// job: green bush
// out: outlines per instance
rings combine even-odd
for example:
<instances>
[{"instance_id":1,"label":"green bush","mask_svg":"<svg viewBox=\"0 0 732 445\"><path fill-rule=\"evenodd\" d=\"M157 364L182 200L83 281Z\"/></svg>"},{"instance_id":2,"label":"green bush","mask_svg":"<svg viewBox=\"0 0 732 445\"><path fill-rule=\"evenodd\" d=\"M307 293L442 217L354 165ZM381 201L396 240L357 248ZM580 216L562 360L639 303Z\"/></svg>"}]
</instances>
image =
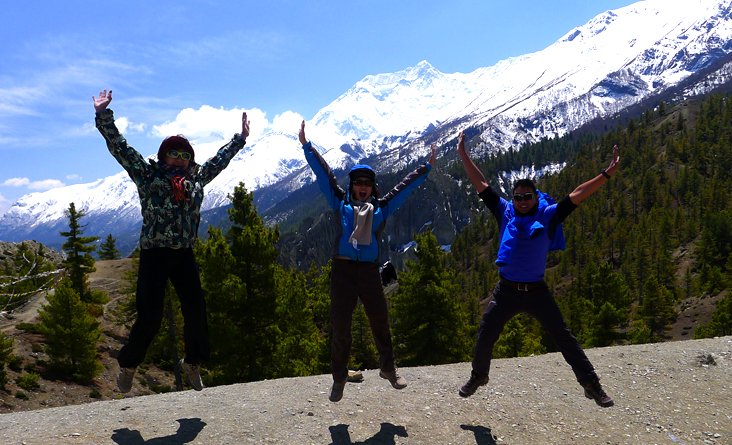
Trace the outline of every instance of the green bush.
<instances>
[{"instance_id":1,"label":"green bush","mask_svg":"<svg viewBox=\"0 0 732 445\"><path fill-rule=\"evenodd\" d=\"M28 373L23 375L16 378L16 383L22 388L26 390L34 390L40 388L40 384L38 383L39 375L33 372Z\"/></svg>"},{"instance_id":2,"label":"green bush","mask_svg":"<svg viewBox=\"0 0 732 445\"><path fill-rule=\"evenodd\" d=\"M102 394L97 390L92 390L89 395L90 398L101 398L102 396Z\"/></svg>"},{"instance_id":3,"label":"green bush","mask_svg":"<svg viewBox=\"0 0 732 445\"><path fill-rule=\"evenodd\" d=\"M15 397L21 400L28 400L28 396L23 392L22 391L18 391L15 393Z\"/></svg>"},{"instance_id":4,"label":"green bush","mask_svg":"<svg viewBox=\"0 0 732 445\"><path fill-rule=\"evenodd\" d=\"M23 362L21 358L17 356L12 356L8 359L7 363L8 367L13 371L18 372L20 372L22 368Z\"/></svg>"},{"instance_id":5,"label":"green bush","mask_svg":"<svg viewBox=\"0 0 732 445\"><path fill-rule=\"evenodd\" d=\"M157 393L165 393L172 392L172 388L170 386L166 385L151 385L150 388L153 391Z\"/></svg>"},{"instance_id":6,"label":"green bush","mask_svg":"<svg viewBox=\"0 0 732 445\"><path fill-rule=\"evenodd\" d=\"M21 322L21 323L16 324L16 329L25 331L26 332L34 334L40 334L40 331L37 324L29 323L25 322Z\"/></svg>"}]
</instances>

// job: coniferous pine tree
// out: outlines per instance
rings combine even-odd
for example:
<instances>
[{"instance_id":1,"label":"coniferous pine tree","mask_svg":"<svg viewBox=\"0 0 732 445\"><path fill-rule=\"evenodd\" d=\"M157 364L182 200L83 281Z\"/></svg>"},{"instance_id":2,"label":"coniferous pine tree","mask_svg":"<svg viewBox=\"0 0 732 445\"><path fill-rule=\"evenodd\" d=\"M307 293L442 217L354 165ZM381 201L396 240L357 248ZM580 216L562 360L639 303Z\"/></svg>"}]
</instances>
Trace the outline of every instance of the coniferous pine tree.
<instances>
[{"instance_id":1,"label":"coniferous pine tree","mask_svg":"<svg viewBox=\"0 0 732 445\"><path fill-rule=\"evenodd\" d=\"M291 377L317 374L324 367L320 360L324 339L320 336L314 321L312 305L306 287L304 275L295 271L288 271L278 266L276 270L277 298L277 316L280 333L280 338L277 343L276 358L276 365L279 370L277 377Z\"/></svg>"},{"instance_id":2,"label":"coniferous pine tree","mask_svg":"<svg viewBox=\"0 0 732 445\"><path fill-rule=\"evenodd\" d=\"M0 332L0 388L4 387L4 386L9 380L5 367L12 355L14 340L13 338L5 335L4 333Z\"/></svg>"},{"instance_id":3,"label":"coniferous pine tree","mask_svg":"<svg viewBox=\"0 0 732 445\"><path fill-rule=\"evenodd\" d=\"M708 324L700 326L694 331L694 338L706 338L718 336L725 336L732 335L732 294L728 294L716 303L716 308L712 315L712 320Z\"/></svg>"},{"instance_id":4,"label":"coniferous pine tree","mask_svg":"<svg viewBox=\"0 0 732 445\"><path fill-rule=\"evenodd\" d=\"M277 292L276 283L277 253L275 245L279 237L278 229L266 228L256 211L252 195L241 183L230 197L233 207L227 211L233 224L227 236L230 240L230 246L220 230L210 228L207 243L197 245L197 257L200 263L203 286L208 295L210 340L212 344L212 355L208 366L213 384L223 384L260 380L276 376L275 357L280 332L277 315Z\"/></svg>"},{"instance_id":5,"label":"coniferous pine tree","mask_svg":"<svg viewBox=\"0 0 732 445\"><path fill-rule=\"evenodd\" d=\"M102 371L103 367L97 357L97 344L101 337L102 332L96 319L90 315L86 304L81 300L73 282L66 276L58 284L54 292L47 295L48 305L43 305L39 312L40 321L38 327L46 342L46 352L50 358L50 366L66 378L80 382L87 382L96 376Z\"/></svg>"},{"instance_id":6,"label":"coniferous pine tree","mask_svg":"<svg viewBox=\"0 0 732 445\"><path fill-rule=\"evenodd\" d=\"M666 336L666 332L676 315L672 299L672 293L658 283L654 277L649 277L644 284L644 296L643 303L638 306L637 311L638 317L646 328L650 331L651 341L662 341Z\"/></svg>"},{"instance_id":7,"label":"coniferous pine tree","mask_svg":"<svg viewBox=\"0 0 732 445\"><path fill-rule=\"evenodd\" d=\"M330 279L331 263L330 261L319 270L314 261L306 275L307 286L309 298L309 303L312 308L313 318L317 329L324 341L321 345L320 355L319 361L322 365L321 372L325 373L329 372L331 355L332 339L332 328L330 320Z\"/></svg>"},{"instance_id":8,"label":"coniferous pine tree","mask_svg":"<svg viewBox=\"0 0 732 445\"><path fill-rule=\"evenodd\" d=\"M99 249L99 260L112 260L116 259L120 257L120 253L118 249L116 249L116 239L110 233L103 243L100 244Z\"/></svg>"},{"instance_id":9,"label":"coniferous pine tree","mask_svg":"<svg viewBox=\"0 0 732 445\"><path fill-rule=\"evenodd\" d=\"M77 210L73 201L64 213L69 220L69 231L60 231L61 236L68 238L61 247L67 256L63 264L68 270L69 277L80 297L82 301L89 301L88 280L88 274L95 271L94 265L95 261L91 254L96 248L92 243L96 242L100 238L95 236L87 237L83 236L85 226L80 224L80 219L86 215L83 210Z\"/></svg>"},{"instance_id":10,"label":"coniferous pine tree","mask_svg":"<svg viewBox=\"0 0 732 445\"><path fill-rule=\"evenodd\" d=\"M419 262L406 261L408 272L403 272L399 278L399 290L392 299L391 315L394 320L393 328L395 353L401 366L446 364L467 360L470 354L472 339L468 338L468 328L465 312L456 298L459 291L453 271L443 268L441 261L443 253L437 245L436 237L429 231L424 234L418 234L413 238L417 243L416 255Z\"/></svg>"},{"instance_id":11,"label":"coniferous pine tree","mask_svg":"<svg viewBox=\"0 0 732 445\"><path fill-rule=\"evenodd\" d=\"M378 356L378 351L375 345L369 322L363 304L358 303L353 313L351 327L352 339L351 358L349 364L349 369L378 369L379 365Z\"/></svg>"}]
</instances>

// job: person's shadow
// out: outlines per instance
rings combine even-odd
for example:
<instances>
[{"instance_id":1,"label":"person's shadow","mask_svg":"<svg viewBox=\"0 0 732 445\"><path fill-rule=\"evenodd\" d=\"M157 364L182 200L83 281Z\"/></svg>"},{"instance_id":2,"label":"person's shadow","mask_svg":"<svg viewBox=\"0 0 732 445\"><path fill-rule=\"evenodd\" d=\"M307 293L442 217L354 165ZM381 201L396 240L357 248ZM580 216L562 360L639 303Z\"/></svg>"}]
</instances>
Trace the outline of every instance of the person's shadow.
<instances>
[{"instance_id":1,"label":"person's shadow","mask_svg":"<svg viewBox=\"0 0 732 445\"><path fill-rule=\"evenodd\" d=\"M381 427L380 431L370 438L362 442L355 443L351 441L350 435L348 431L348 425L342 424L329 427L332 439L332 445L395 445L394 436L404 437L408 437L405 426L396 426L390 423L381 423Z\"/></svg>"},{"instance_id":2,"label":"person's shadow","mask_svg":"<svg viewBox=\"0 0 732 445\"><path fill-rule=\"evenodd\" d=\"M126 428L115 430L111 438L116 443L120 445L181 445L189 443L193 441L207 424L199 418L192 418L190 419L177 419L180 425L177 432L173 435L155 438L146 441L142 436L140 432L136 430L131 430Z\"/></svg>"},{"instance_id":3,"label":"person's shadow","mask_svg":"<svg viewBox=\"0 0 732 445\"><path fill-rule=\"evenodd\" d=\"M459 425L464 430L471 431L474 433L476 442L477 445L497 445L497 444L492 435L491 430L492 429L481 426Z\"/></svg>"}]
</instances>

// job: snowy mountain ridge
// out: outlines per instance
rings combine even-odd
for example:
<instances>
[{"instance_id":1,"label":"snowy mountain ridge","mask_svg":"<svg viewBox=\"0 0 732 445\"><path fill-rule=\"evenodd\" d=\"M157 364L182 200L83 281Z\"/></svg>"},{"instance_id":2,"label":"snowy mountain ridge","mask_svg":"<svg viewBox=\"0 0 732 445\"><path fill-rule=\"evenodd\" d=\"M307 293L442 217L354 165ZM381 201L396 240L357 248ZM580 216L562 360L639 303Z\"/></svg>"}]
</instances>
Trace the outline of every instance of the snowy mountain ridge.
<instances>
[{"instance_id":1,"label":"snowy mountain ridge","mask_svg":"<svg viewBox=\"0 0 732 445\"><path fill-rule=\"evenodd\" d=\"M503 60L497 64L468 73L443 74L425 61L399 72L367 76L319 112L307 123L308 135L334 170L348 167L369 156L377 170L398 169L418 159L426 160L430 140L441 144L469 126L480 130L478 155L515 148L548 137L561 136L598 117L607 117L671 87L732 53L732 2L719 0L647 0L598 15L584 25L576 28L542 51ZM44 242L59 239L58 230L65 221L63 212L72 201L87 212L88 228L115 234L139 230L140 216L137 192L124 171L98 181L22 196L0 220L0 239L15 241L31 238ZM249 143L207 188L203 210L214 209L228 204L227 196L241 180L250 191L287 180L280 200L312 179L294 129L290 134L271 132ZM701 94L732 79L732 65L728 64L687 89L687 94ZM196 145L211 153L227 140Z\"/></svg>"}]
</instances>

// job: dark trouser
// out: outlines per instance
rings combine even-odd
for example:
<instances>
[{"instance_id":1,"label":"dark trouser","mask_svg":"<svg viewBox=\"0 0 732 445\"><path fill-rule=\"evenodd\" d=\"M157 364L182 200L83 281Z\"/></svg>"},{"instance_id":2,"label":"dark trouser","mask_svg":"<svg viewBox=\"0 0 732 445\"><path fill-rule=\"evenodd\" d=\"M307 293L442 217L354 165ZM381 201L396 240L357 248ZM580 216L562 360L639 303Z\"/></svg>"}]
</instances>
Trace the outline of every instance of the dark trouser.
<instances>
[{"instance_id":1,"label":"dark trouser","mask_svg":"<svg viewBox=\"0 0 732 445\"><path fill-rule=\"evenodd\" d=\"M136 298L137 318L130 332L127 344L121 348L117 359L120 367L137 367L143 362L147 349L160 328L164 312L164 296L166 284L169 278L178 295L184 320L184 335L186 362L192 364L199 364L201 360L207 360L210 356L206 308L199 272L192 249L153 248L141 250Z\"/></svg>"},{"instance_id":2,"label":"dark trouser","mask_svg":"<svg viewBox=\"0 0 732 445\"><path fill-rule=\"evenodd\" d=\"M569 330L559 308L549 290L545 285L533 291L520 291L504 283L499 282L494 288L493 297L483 315L474 352L474 359L472 365L474 373L480 376L488 377L494 345L498 339L506 323L513 317L521 312L529 314L537 319L543 328L556 343L567 362L571 367L579 383L583 384L597 378L593 367L579 343Z\"/></svg>"},{"instance_id":3,"label":"dark trouser","mask_svg":"<svg viewBox=\"0 0 732 445\"><path fill-rule=\"evenodd\" d=\"M383 292L379 269L376 263L359 262L334 258L332 265L330 290L331 302L331 322L333 330L331 368L331 372L335 382L346 382L348 374L348 365L352 343L351 326L353 312L360 297L370 324L379 356L380 369L385 373L391 373L395 368L395 361L388 319L387 304Z\"/></svg>"}]
</instances>

